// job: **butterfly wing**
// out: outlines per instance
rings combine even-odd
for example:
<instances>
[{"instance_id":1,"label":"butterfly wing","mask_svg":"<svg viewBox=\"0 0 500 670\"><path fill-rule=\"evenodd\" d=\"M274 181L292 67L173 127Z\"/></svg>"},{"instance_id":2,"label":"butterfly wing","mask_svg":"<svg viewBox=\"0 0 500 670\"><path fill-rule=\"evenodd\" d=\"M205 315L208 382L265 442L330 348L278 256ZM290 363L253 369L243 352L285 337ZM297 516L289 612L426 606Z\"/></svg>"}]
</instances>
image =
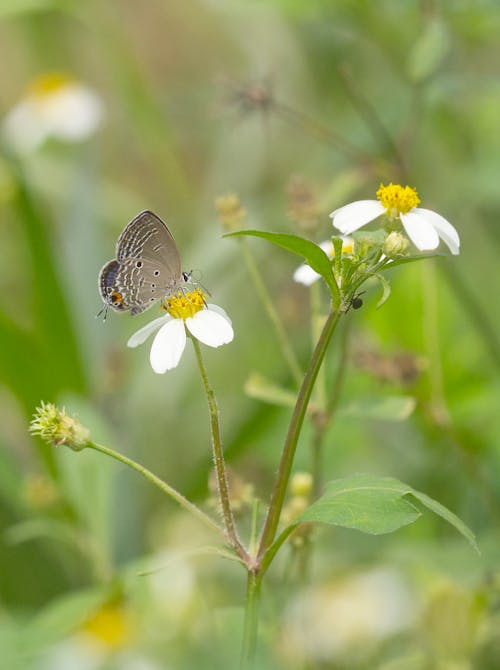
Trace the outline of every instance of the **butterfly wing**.
<instances>
[{"instance_id":1,"label":"butterfly wing","mask_svg":"<svg viewBox=\"0 0 500 670\"><path fill-rule=\"evenodd\" d=\"M172 283L171 276L159 263L141 258L127 258L120 261L114 259L108 262L102 269L99 276L99 288L103 301L117 311L131 311L131 315L134 316L150 308L154 303L177 290L184 282L181 276L181 281Z\"/></svg>"},{"instance_id":2,"label":"butterfly wing","mask_svg":"<svg viewBox=\"0 0 500 670\"><path fill-rule=\"evenodd\" d=\"M148 260L158 263L166 273L170 274L173 283L181 278L181 259L172 235L163 221L151 211L146 210L137 215L126 227L117 240L116 255L118 261L129 258Z\"/></svg>"},{"instance_id":3,"label":"butterfly wing","mask_svg":"<svg viewBox=\"0 0 500 670\"><path fill-rule=\"evenodd\" d=\"M104 303L119 311L130 311L133 316L146 310L158 300L177 291L185 282L181 270L181 260L174 239L164 222L151 211L142 211L125 228L118 239L116 247L116 258L105 264L99 275L99 290Z\"/></svg>"}]
</instances>

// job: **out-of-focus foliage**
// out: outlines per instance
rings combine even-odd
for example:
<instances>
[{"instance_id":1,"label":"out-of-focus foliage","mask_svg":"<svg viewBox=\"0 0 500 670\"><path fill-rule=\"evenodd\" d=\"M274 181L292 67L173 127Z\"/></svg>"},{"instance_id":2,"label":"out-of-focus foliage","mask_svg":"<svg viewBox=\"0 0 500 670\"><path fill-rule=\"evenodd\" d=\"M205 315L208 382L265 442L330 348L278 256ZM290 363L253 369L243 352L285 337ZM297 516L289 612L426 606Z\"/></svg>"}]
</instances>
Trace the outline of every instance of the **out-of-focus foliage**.
<instances>
[{"instance_id":1,"label":"out-of-focus foliage","mask_svg":"<svg viewBox=\"0 0 500 670\"><path fill-rule=\"evenodd\" d=\"M70 143L53 136L21 154L2 134L0 169L0 655L5 668L52 670L67 667L133 669L236 667L244 590L241 567L218 556L212 537L144 481L96 453L50 449L28 435L29 417L41 400L66 405L99 440L139 460L201 505L211 508L207 412L192 350L165 377L152 374L146 348L126 350L127 337L150 318L109 315L105 324L93 317L101 307L95 280L124 225L141 209L152 209L168 221L181 251L184 269L198 268L215 300L230 313L236 335L232 345L205 353L211 380L217 391L241 527L249 532L248 484L266 504L290 412L286 399L296 390L272 329L245 271L238 239L226 238L214 212L215 197L236 191L247 211L247 227L326 240L332 232L328 212L354 199L372 198L381 180L416 185L424 206L446 215L461 233L462 251L459 257L433 259L393 270L391 298L377 311L380 286L363 296L364 307L351 314L347 351L333 348L325 370L328 391L340 359L348 361L337 412L326 439L321 479L339 479L360 471L399 479L448 506L476 532L481 558L438 517L428 514L397 534L372 537L346 529L325 527L303 536L294 535L273 568L263 595L259 667L412 670L500 667L500 537L500 385L499 249L500 245L499 6L497 2L274 0L270 2L131 2L0 0L1 114L5 119L35 78L61 72L89 86L102 101L103 119L94 136ZM247 239L302 366L308 361L311 340L309 291L291 281L298 259L262 241ZM310 426L299 445L295 470L311 471ZM264 403L258 390L244 394L251 378L272 391Z\"/></svg>"}]
</instances>

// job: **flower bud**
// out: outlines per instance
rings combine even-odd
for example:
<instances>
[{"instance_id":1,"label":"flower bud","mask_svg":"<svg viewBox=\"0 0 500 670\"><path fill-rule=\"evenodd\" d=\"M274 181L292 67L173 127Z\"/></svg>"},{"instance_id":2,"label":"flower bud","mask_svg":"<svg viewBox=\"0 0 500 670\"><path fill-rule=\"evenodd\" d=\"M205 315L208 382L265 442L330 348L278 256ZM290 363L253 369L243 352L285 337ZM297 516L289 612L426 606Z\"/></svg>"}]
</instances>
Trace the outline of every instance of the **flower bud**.
<instances>
[{"instance_id":1,"label":"flower bud","mask_svg":"<svg viewBox=\"0 0 500 670\"><path fill-rule=\"evenodd\" d=\"M239 230L243 221L245 220L247 213L237 195L233 193L229 193L216 198L215 205L219 221L228 232Z\"/></svg>"},{"instance_id":2,"label":"flower bud","mask_svg":"<svg viewBox=\"0 0 500 670\"><path fill-rule=\"evenodd\" d=\"M37 408L30 425L30 432L34 435L38 435L46 442L54 446L65 445L76 451L80 451L86 447L89 441L89 431L83 426L79 422L76 418L68 415L63 407L61 410L51 403L46 403L42 402L40 407Z\"/></svg>"},{"instance_id":3,"label":"flower bud","mask_svg":"<svg viewBox=\"0 0 500 670\"><path fill-rule=\"evenodd\" d=\"M313 484L313 479L311 474L307 472L297 472L292 476L290 484L290 490L293 496L303 496L307 497L311 493Z\"/></svg>"},{"instance_id":4,"label":"flower bud","mask_svg":"<svg viewBox=\"0 0 500 670\"><path fill-rule=\"evenodd\" d=\"M409 246L409 241L404 235L399 232L393 231L388 234L384 241L382 249L384 254L388 257L391 258L402 255L405 253Z\"/></svg>"}]
</instances>

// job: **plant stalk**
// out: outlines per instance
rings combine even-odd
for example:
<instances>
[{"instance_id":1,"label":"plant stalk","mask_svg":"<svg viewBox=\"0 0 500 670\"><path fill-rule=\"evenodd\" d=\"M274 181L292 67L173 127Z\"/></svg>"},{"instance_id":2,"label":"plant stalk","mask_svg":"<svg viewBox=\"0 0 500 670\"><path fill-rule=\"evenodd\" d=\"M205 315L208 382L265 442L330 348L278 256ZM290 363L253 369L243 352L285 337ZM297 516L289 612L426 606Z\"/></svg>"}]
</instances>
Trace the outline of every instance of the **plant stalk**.
<instances>
[{"instance_id":1,"label":"plant stalk","mask_svg":"<svg viewBox=\"0 0 500 670\"><path fill-rule=\"evenodd\" d=\"M254 666L257 639L258 621L258 613L260 597L261 577L262 575L249 569L247 579L247 585L245 605L243 638L241 651L240 666L241 670L251 670Z\"/></svg>"},{"instance_id":2,"label":"plant stalk","mask_svg":"<svg viewBox=\"0 0 500 670\"><path fill-rule=\"evenodd\" d=\"M199 343L196 338L191 337L209 408L211 437L212 451L216 474L220 506L222 512L227 540L245 562L249 559L248 554L241 543L238 536L230 499L227 473L222 444L218 409L215 394L209 382Z\"/></svg>"},{"instance_id":3,"label":"plant stalk","mask_svg":"<svg viewBox=\"0 0 500 670\"><path fill-rule=\"evenodd\" d=\"M340 309L331 311L326 321L310 361L300 389L290 422L282 454L275 486L273 491L262 534L259 548L258 559L262 559L275 537L284 501L298 441L315 381L327 350L330 340L343 313Z\"/></svg>"}]
</instances>

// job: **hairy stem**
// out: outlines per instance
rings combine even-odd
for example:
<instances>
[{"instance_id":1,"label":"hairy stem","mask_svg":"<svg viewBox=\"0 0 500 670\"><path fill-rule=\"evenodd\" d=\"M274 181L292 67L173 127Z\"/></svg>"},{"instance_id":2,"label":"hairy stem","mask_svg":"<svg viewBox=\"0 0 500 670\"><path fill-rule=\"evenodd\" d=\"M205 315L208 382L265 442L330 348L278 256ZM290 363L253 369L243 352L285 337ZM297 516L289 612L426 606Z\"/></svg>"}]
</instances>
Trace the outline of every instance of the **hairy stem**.
<instances>
[{"instance_id":1,"label":"hairy stem","mask_svg":"<svg viewBox=\"0 0 500 670\"><path fill-rule=\"evenodd\" d=\"M193 345L209 408L212 449L217 481L217 485L220 505L223 517L227 540L240 556L247 562L248 556L238 537L231 505L226 467L222 444L218 409L215 394L209 382L200 347L198 340L192 336Z\"/></svg>"}]
</instances>

